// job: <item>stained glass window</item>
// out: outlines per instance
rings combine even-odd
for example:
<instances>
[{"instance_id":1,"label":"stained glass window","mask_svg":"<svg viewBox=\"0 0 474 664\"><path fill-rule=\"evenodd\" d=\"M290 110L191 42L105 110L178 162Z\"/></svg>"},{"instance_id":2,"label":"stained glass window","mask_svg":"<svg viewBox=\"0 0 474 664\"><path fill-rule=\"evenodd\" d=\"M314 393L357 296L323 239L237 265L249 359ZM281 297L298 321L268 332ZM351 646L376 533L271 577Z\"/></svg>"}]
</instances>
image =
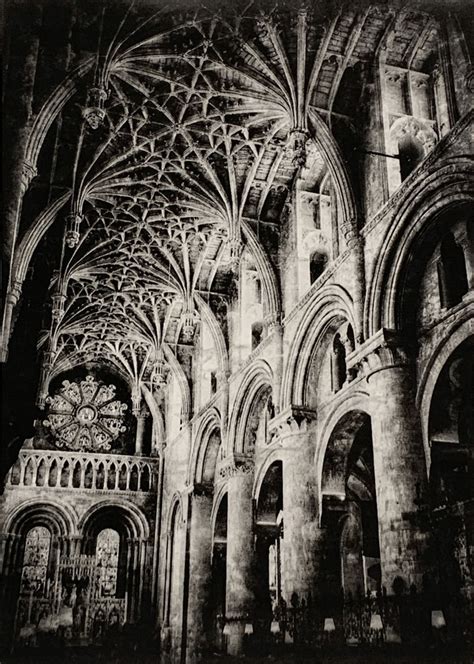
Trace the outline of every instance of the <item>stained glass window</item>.
<instances>
[{"instance_id":1,"label":"stained glass window","mask_svg":"<svg viewBox=\"0 0 474 664\"><path fill-rule=\"evenodd\" d=\"M24 557L21 581L21 591L30 593L31 591L38 596L45 595L47 574L51 540L51 533L46 527L38 526L31 529L26 536Z\"/></svg>"},{"instance_id":2,"label":"stained glass window","mask_svg":"<svg viewBox=\"0 0 474 664\"><path fill-rule=\"evenodd\" d=\"M101 531L97 537L96 554L97 565L99 570L98 574L99 584L99 592L101 596L112 596L116 595L118 566L119 558L120 538L118 532L112 529L108 528Z\"/></svg>"}]
</instances>

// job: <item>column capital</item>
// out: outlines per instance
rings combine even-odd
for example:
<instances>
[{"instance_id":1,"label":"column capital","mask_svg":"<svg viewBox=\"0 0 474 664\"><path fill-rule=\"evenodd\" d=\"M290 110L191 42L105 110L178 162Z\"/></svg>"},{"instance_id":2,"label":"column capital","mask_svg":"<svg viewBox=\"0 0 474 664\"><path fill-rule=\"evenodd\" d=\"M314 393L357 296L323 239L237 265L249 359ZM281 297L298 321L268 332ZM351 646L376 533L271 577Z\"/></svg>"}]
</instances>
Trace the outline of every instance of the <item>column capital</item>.
<instances>
[{"instance_id":1,"label":"column capital","mask_svg":"<svg viewBox=\"0 0 474 664\"><path fill-rule=\"evenodd\" d=\"M14 280L10 285L8 289L6 297L6 301L12 306L16 306L18 302L21 295L22 287L22 281Z\"/></svg>"},{"instance_id":2,"label":"column capital","mask_svg":"<svg viewBox=\"0 0 474 664\"><path fill-rule=\"evenodd\" d=\"M281 312L272 312L267 314L264 318L264 324L268 330L269 333L273 332L273 330L281 325L282 316Z\"/></svg>"},{"instance_id":3,"label":"column capital","mask_svg":"<svg viewBox=\"0 0 474 664\"><path fill-rule=\"evenodd\" d=\"M390 330L382 327L378 332L366 341L346 358L348 369L354 369L365 374L367 379L373 374L380 370L411 365L411 360L410 353L402 341L400 334L394 330Z\"/></svg>"},{"instance_id":4,"label":"column capital","mask_svg":"<svg viewBox=\"0 0 474 664\"><path fill-rule=\"evenodd\" d=\"M269 422L269 432L272 443L291 435L306 433L310 424L316 419L316 411L307 407L299 405L292 404L281 412Z\"/></svg>"},{"instance_id":5,"label":"column capital","mask_svg":"<svg viewBox=\"0 0 474 664\"><path fill-rule=\"evenodd\" d=\"M21 187L22 195L24 195L28 188L32 180L38 173L36 166L25 160L22 162L21 175L21 179L20 183Z\"/></svg>"},{"instance_id":6,"label":"column capital","mask_svg":"<svg viewBox=\"0 0 474 664\"><path fill-rule=\"evenodd\" d=\"M242 454L234 454L224 458L218 465L218 469L217 470L219 479L224 480L240 475L250 475L254 470L255 465L253 458Z\"/></svg>"},{"instance_id":7,"label":"column capital","mask_svg":"<svg viewBox=\"0 0 474 664\"><path fill-rule=\"evenodd\" d=\"M355 218L346 220L342 223L341 228L344 238L349 249L356 248L354 247L358 246L362 239L358 231L357 222Z\"/></svg>"}]
</instances>

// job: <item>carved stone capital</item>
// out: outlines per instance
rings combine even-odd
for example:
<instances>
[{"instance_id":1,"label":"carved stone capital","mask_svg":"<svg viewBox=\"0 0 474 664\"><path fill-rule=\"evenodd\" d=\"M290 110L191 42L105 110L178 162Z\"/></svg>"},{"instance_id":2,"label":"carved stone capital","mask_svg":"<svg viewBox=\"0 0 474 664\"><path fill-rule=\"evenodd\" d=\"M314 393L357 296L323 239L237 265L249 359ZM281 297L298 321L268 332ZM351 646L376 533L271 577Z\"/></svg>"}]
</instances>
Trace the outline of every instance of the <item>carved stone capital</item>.
<instances>
[{"instance_id":1,"label":"carved stone capital","mask_svg":"<svg viewBox=\"0 0 474 664\"><path fill-rule=\"evenodd\" d=\"M29 162L23 161L22 165L21 174L21 179L20 183L22 195L26 192L32 180L38 173L38 172L35 166Z\"/></svg>"},{"instance_id":2,"label":"carved stone capital","mask_svg":"<svg viewBox=\"0 0 474 664\"><path fill-rule=\"evenodd\" d=\"M353 369L363 373L367 378L372 374L383 369L401 366L407 366L410 362L410 355L406 348L402 343L399 334L393 330L383 328L375 334L346 358L348 369Z\"/></svg>"},{"instance_id":3,"label":"carved stone capital","mask_svg":"<svg viewBox=\"0 0 474 664\"><path fill-rule=\"evenodd\" d=\"M225 480L238 475L247 475L254 472L254 459L244 455L233 455L224 458L218 465L217 472L220 480Z\"/></svg>"},{"instance_id":4,"label":"carved stone capital","mask_svg":"<svg viewBox=\"0 0 474 664\"><path fill-rule=\"evenodd\" d=\"M357 246L359 242L359 236L358 232L357 225L354 219L350 219L342 223L341 228L344 238L349 249L351 249Z\"/></svg>"},{"instance_id":5,"label":"carved stone capital","mask_svg":"<svg viewBox=\"0 0 474 664\"><path fill-rule=\"evenodd\" d=\"M21 295L22 285L22 281L13 281L8 290L6 297L6 301L9 305L15 307L18 302Z\"/></svg>"},{"instance_id":6,"label":"carved stone capital","mask_svg":"<svg viewBox=\"0 0 474 664\"><path fill-rule=\"evenodd\" d=\"M264 319L264 324L268 331L268 333L272 333L277 327L281 325L281 312L273 312L266 315Z\"/></svg>"},{"instance_id":7,"label":"carved stone capital","mask_svg":"<svg viewBox=\"0 0 474 664\"><path fill-rule=\"evenodd\" d=\"M272 419L269 423L269 432L272 443L291 435L302 434L306 432L310 423L316 419L316 412L308 407L292 405Z\"/></svg>"}]
</instances>

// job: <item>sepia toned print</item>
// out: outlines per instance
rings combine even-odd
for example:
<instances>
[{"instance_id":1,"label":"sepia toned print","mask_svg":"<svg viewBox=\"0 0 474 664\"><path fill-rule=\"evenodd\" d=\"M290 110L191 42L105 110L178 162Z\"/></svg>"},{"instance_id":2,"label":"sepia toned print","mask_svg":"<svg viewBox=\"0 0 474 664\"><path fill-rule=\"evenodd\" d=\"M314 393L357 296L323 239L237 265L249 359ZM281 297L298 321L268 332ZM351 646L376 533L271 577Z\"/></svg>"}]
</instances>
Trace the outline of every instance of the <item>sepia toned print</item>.
<instances>
[{"instance_id":1,"label":"sepia toned print","mask_svg":"<svg viewBox=\"0 0 474 664\"><path fill-rule=\"evenodd\" d=\"M223 663L418 664L474 661L474 258L472 127L474 14L466 2L275 0L152 1L148 0L8 0L4 6L3 217L2 420L0 518L0 663L214 664Z\"/></svg>"}]
</instances>

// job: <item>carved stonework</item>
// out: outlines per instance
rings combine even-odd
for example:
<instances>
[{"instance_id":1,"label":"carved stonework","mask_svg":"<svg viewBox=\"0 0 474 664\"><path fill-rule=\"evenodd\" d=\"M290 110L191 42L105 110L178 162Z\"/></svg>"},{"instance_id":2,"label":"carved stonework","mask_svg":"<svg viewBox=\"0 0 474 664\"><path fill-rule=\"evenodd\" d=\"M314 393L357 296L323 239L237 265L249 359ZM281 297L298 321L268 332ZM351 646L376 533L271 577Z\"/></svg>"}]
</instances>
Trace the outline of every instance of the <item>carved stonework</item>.
<instances>
[{"instance_id":1,"label":"carved stonework","mask_svg":"<svg viewBox=\"0 0 474 664\"><path fill-rule=\"evenodd\" d=\"M346 357L347 365L348 369L368 376L378 370L389 367L404 366L410 363L410 354L402 344L398 334L394 331L383 328L352 353Z\"/></svg>"},{"instance_id":2,"label":"carved stonework","mask_svg":"<svg viewBox=\"0 0 474 664\"><path fill-rule=\"evenodd\" d=\"M22 165L21 178L21 190L23 195L28 188L33 178L37 176L38 172L35 166L27 161L23 161Z\"/></svg>"},{"instance_id":3,"label":"carved stonework","mask_svg":"<svg viewBox=\"0 0 474 664\"><path fill-rule=\"evenodd\" d=\"M44 425L50 428L56 443L57 447L74 450L93 451L106 450L110 449L111 445L125 429L123 422L123 416L127 406L115 398L116 386L100 384L91 376L87 376L85 380L77 382L64 381L61 387L53 397L48 397L46 401L49 406L48 418L44 421Z\"/></svg>"},{"instance_id":4,"label":"carved stonework","mask_svg":"<svg viewBox=\"0 0 474 664\"><path fill-rule=\"evenodd\" d=\"M359 236L355 219L351 219L346 221L341 224L341 229L348 248L351 249L356 247L359 241Z\"/></svg>"},{"instance_id":5,"label":"carved stonework","mask_svg":"<svg viewBox=\"0 0 474 664\"><path fill-rule=\"evenodd\" d=\"M103 87L93 87L89 90L87 104L83 111L83 117L90 127L94 130L98 128L105 118L106 113L104 107L105 100L107 99L107 93Z\"/></svg>"},{"instance_id":6,"label":"carved stonework","mask_svg":"<svg viewBox=\"0 0 474 664\"><path fill-rule=\"evenodd\" d=\"M76 247L79 242L80 238L80 234L79 230L82 219L81 215L75 213L71 213L67 218L67 224L65 236L65 242L68 247L72 249Z\"/></svg>"},{"instance_id":7,"label":"carved stonework","mask_svg":"<svg viewBox=\"0 0 474 664\"><path fill-rule=\"evenodd\" d=\"M244 475L253 473L255 465L253 458L241 455L233 455L224 458L218 463L217 474L220 480L225 480L238 475Z\"/></svg>"},{"instance_id":8,"label":"carved stonework","mask_svg":"<svg viewBox=\"0 0 474 664\"><path fill-rule=\"evenodd\" d=\"M402 138L407 135L411 136L419 141L422 146L425 156L433 149L437 142L438 138L434 130L430 127L428 123L422 121L412 116L403 116L394 121L390 129L390 133L393 138L398 141Z\"/></svg>"},{"instance_id":9,"label":"carved stonework","mask_svg":"<svg viewBox=\"0 0 474 664\"><path fill-rule=\"evenodd\" d=\"M306 164L307 152L306 146L308 139L308 132L304 130L296 128L290 132L291 140L292 162L296 167L302 167Z\"/></svg>"},{"instance_id":10,"label":"carved stonework","mask_svg":"<svg viewBox=\"0 0 474 664\"><path fill-rule=\"evenodd\" d=\"M270 419L269 426L270 443L275 443L282 440L288 436L299 434L306 433L311 422L316 421L316 411L302 406L292 405L271 420Z\"/></svg>"}]
</instances>

